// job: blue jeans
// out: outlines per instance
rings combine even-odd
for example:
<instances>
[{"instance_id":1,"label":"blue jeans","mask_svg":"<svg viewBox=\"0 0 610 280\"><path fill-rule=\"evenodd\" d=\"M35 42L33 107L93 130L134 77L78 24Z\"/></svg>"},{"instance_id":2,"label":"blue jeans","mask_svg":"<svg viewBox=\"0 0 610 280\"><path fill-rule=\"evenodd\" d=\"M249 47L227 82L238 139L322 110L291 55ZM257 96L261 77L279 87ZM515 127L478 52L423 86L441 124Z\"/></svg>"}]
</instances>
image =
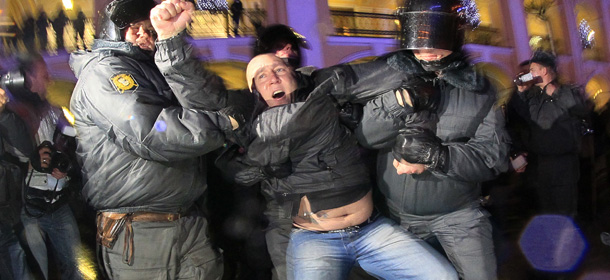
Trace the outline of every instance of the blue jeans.
<instances>
[{"instance_id":1,"label":"blue jeans","mask_svg":"<svg viewBox=\"0 0 610 280\"><path fill-rule=\"evenodd\" d=\"M0 279L34 279L30 272L26 262L25 252L23 250L15 233L11 227L0 222Z\"/></svg>"},{"instance_id":2,"label":"blue jeans","mask_svg":"<svg viewBox=\"0 0 610 280\"><path fill-rule=\"evenodd\" d=\"M287 253L287 263L288 279L322 279L326 280L339 279L346 279L353 265L359 265L368 273L380 279L457 279L457 273L447 259L437 252L424 241L405 231L396 223L385 217L380 217L373 222L356 230L343 232L321 233L300 229L293 229Z\"/></svg>"},{"instance_id":3,"label":"blue jeans","mask_svg":"<svg viewBox=\"0 0 610 280\"><path fill-rule=\"evenodd\" d=\"M50 213L43 213L33 210L29 210L34 217L29 216L23 209L21 217L24 227L26 239L28 245L45 279L49 279L48 270L47 248L52 248L60 266L61 279L83 279L78 270L78 264L77 259L80 248L80 237L76 221L71 210L67 204Z\"/></svg>"}]
</instances>

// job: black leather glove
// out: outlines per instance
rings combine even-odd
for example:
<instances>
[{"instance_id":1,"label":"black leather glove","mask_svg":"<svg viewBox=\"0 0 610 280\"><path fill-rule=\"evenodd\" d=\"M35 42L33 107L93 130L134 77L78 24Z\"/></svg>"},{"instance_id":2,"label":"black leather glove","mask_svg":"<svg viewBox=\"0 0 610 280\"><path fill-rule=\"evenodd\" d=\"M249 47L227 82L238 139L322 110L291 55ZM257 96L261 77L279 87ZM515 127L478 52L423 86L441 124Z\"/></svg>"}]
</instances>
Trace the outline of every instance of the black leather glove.
<instances>
[{"instance_id":1,"label":"black leather glove","mask_svg":"<svg viewBox=\"0 0 610 280\"><path fill-rule=\"evenodd\" d=\"M330 67L318 69L311 74L311 76L316 86L318 86L325 82L332 81L333 88L327 93L337 97L340 102L344 102L349 101L350 97L346 90L350 86L357 82L357 77L350 65L342 64Z\"/></svg>"},{"instance_id":2,"label":"black leather glove","mask_svg":"<svg viewBox=\"0 0 610 280\"><path fill-rule=\"evenodd\" d=\"M438 88L434 86L431 82L422 82L415 85L411 85L398 89L399 94L397 94L397 98L401 98L402 103L407 107L409 103L415 112L424 110L428 110L436 113L440 99L440 93Z\"/></svg>"},{"instance_id":3,"label":"black leather glove","mask_svg":"<svg viewBox=\"0 0 610 280\"><path fill-rule=\"evenodd\" d=\"M221 153L215 161L215 164L222 172L223 177L226 181L239 184L246 186L251 186L268 178L284 178L292 174L292 166L290 161L281 164L264 166L264 167L248 165L245 161L244 149L236 145L231 145L221 152Z\"/></svg>"},{"instance_id":4,"label":"black leather glove","mask_svg":"<svg viewBox=\"0 0 610 280\"><path fill-rule=\"evenodd\" d=\"M427 169L441 171L446 173L448 167L449 151L447 146L442 145L442 141L435 135L433 131L424 128L420 126L407 126L399 131L393 151L394 158L399 161L402 159L410 163L426 164Z\"/></svg>"},{"instance_id":5,"label":"black leather glove","mask_svg":"<svg viewBox=\"0 0 610 280\"><path fill-rule=\"evenodd\" d=\"M251 120L252 122L254 116L255 100L254 95L244 89L239 91L229 91L227 98L227 107L220 110L220 112L233 118L238 123L238 127L235 129L226 133L226 136L228 140L241 146L242 147L247 147L250 139L250 133L249 135Z\"/></svg>"},{"instance_id":6,"label":"black leather glove","mask_svg":"<svg viewBox=\"0 0 610 280\"><path fill-rule=\"evenodd\" d=\"M265 167L254 166L243 168L235 174L235 181L240 184L247 186L251 186L255 184L268 178L284 178L292 174L292 167L290 161L284 164L269 166L271 165L263 166ZM239 162L240 165L244 163Z\"/></svg>"},{"instance_id":7,"label":"black leather glove","mask_svg":"<svg viewBox=\"0 0 610 280\"><path fill-rule=\"evenodd\" d=\"M293 173L292 170L292 165L290 161L286 161L286 162L279 164L273 165L269 165L262 167L262 172L268 177L279 178L279 179L287 177Z\"/></svg>"},{"instance_id":8,"label":"black leather glove","mask_svg":"<svg viewBox=\"0 0 610 280\"><path fill-rule=\"evenodd\" d=\"M233 144L226 147L216 159L215 162L216 167L220 170L223 178L228 182L240 184L247 186L251 186L265 179L264 174L261 172L259 167L250 166L244 162L244 154L245 150L237 145Z\"/></svg>"}]
</instances>

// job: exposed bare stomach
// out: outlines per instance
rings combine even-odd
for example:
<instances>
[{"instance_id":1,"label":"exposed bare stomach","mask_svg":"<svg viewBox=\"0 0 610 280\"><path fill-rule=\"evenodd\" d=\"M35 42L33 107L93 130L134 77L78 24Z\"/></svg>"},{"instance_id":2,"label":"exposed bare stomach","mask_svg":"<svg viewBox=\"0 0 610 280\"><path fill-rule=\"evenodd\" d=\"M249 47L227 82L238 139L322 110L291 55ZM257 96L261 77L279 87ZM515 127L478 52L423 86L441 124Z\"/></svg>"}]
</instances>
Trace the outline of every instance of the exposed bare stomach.
<instances>
[{"instance_id":1,"label":"exposed bare stomach","mask_svg":"<svg viewBox=\"0 0 610 280\"><path fill-rule=\"evenodd\" d=\"M370 190L364 197L357 201L347 205L336 208L319 211L315 213L311 212L311 209L309 201L305 195L301 200L298 215L293 217L293 225L299 228L315 231L326 231L342 229L348 227L358 225L366 221L372 213L373 209L372 193Z\"/></svg>"}]
</instances>

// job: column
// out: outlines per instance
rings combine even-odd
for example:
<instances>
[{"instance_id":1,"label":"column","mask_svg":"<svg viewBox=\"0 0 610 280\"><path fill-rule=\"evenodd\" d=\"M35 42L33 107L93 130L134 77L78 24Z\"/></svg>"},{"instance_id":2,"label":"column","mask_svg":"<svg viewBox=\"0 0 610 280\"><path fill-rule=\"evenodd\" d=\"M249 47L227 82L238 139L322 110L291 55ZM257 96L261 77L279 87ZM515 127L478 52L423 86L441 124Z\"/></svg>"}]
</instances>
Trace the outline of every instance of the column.
<instances>
[{"instance_id":1,"label":"column","mask_svg":"<svg viewBox=\"0 0 610 280\"><path fill-rule=\"evenodd\" d=\"M303 65L310 65L318 67L324 67L324 48L326 37L334 33L333 27L330 20L330 12L327 0L285 0L288 23L289 26L302 35L305 36L310 48L303 51L304 55Z\"/></svg>"},{"instance_id":2,"label":"column","mask_svg":"<svg viewBox=\"0 0 610 280\"><path fill-rule=\"evenodd\" d=\"M509 14L512 25L512 29L514 41L514 48L516 60L515 66L522 61L530 59L531 54L531 50L529 44L530 37L528 31L527 26L526 15L523 4L523 0L506 0L508 7Z\"/></svg>"},{"instance_id":3,"label":"column","mask_svg":"<svg viewBox=\"0 0 610 280\"><path fill-rule=\"evenodd\" d=\"M576 17L574 9L575 7L573 1L561 1L561 11L564 17L566 25L566 29L562 33L563 37L569 42L569 52L571 55L573 67L574 76L572 77L574 82L579 83L584 83L586 78L583 72L583 63L582 46L580 40L578 28L578 24L576 21Z\"/></svg>"}]
</instances>

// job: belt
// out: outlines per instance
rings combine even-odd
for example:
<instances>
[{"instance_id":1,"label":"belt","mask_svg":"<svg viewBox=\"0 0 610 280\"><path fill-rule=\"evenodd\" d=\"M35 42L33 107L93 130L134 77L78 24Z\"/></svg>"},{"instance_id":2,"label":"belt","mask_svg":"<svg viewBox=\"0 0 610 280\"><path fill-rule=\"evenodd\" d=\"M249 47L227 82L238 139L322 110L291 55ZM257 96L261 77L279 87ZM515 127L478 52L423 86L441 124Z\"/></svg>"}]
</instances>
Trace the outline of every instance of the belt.
<instances>
[{"instance_id":1,"label":"belt","mask_svg":"<svg viewBox=\"0 0 610 280\"><path fill-rule=\"evenodd\" d=\"M323 233L321 234L328 233L347 233L356 231L376 221L380 214L375 208L369 218L360 224L358 225L351 226L341 229L325 231L314 231L317 233Z\"/></svg>"},{"instance_id":2,"label":"belt","mask_svg":"<svg viewBox=\"0 0 610 280\"><path fill-rule=\"evenodd\" d=\"M98 243L99 244L108 248L112 248L118 234L123 227L125 227L125 232L123 254L123 262L129 265L131 265L133 261L133 251L134 251L132 222L172 222L180 219L181 215L177 213L136 212L132 213L103 212L98 212L97 217L97 234L96 238Z\"/></svg>"}]
</instances>

